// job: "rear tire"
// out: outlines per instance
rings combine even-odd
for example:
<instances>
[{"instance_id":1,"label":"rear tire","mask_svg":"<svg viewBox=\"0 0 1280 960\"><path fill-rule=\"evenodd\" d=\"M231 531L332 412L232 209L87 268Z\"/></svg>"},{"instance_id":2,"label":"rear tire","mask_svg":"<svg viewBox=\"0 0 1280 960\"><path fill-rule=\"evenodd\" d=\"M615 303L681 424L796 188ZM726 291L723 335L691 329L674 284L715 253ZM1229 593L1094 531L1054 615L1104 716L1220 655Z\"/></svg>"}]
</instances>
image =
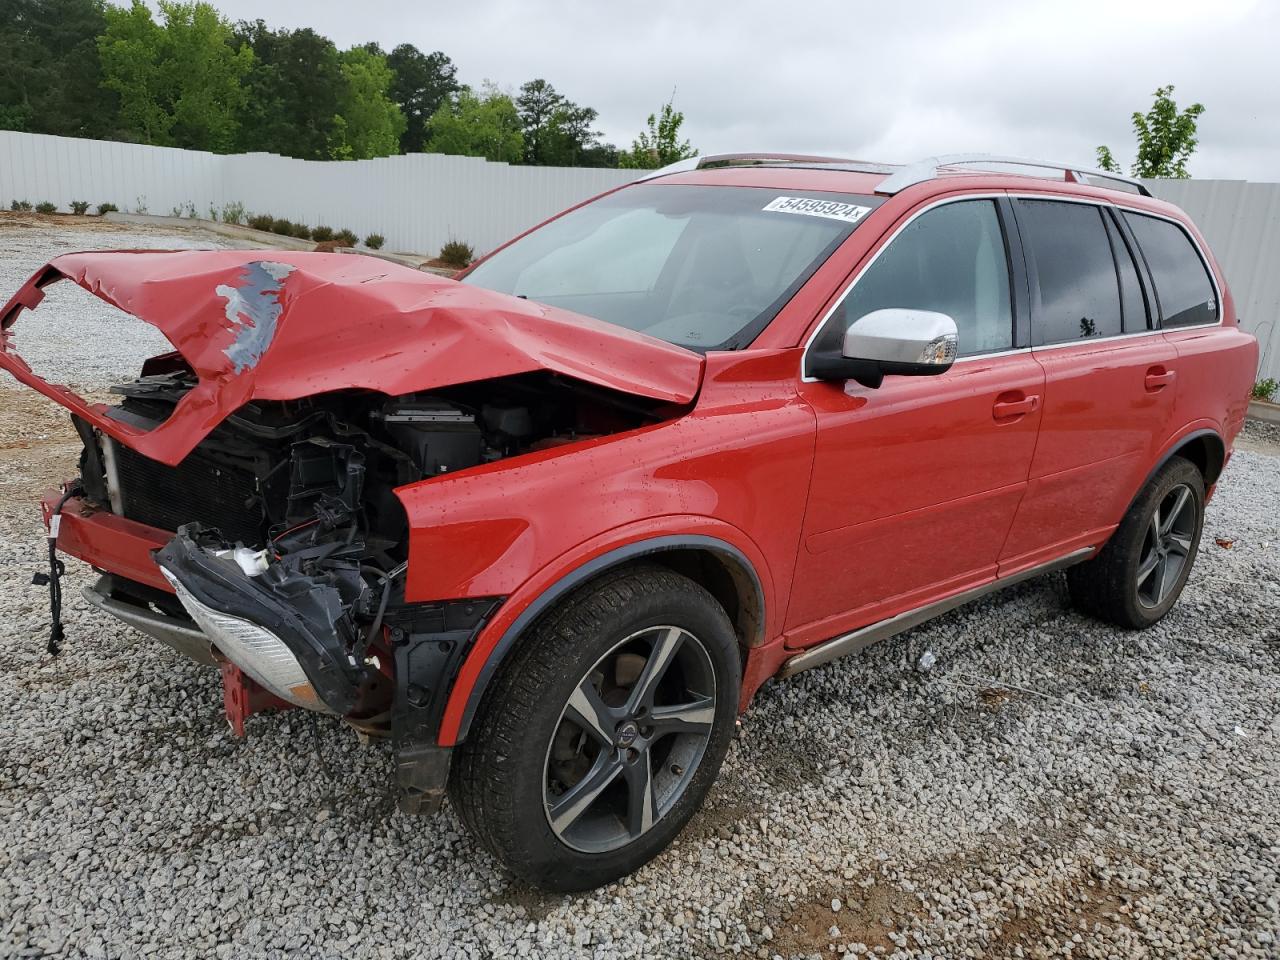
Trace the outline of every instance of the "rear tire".
<instances>
[{"instance_id":1,"label":"rear tire","mask_svg":"<svg viewBox=\"0 0 1280 960\"><path fill-rule=\"evenodd\" d=\"M576 592L542 620L503 666L482 703L467 740L455 750L449 786L450 802L475 838L509 870L525 881L556 892L584 891L615 880L651 861L672 841L701 804L720 767L733 732L740 685L740 661L735 633L722 607L703 587L665 568L645 564L610 574Z\"/></svg>"},{"instance_id":2,"label":"rear tire","mask_svg":"<svg viewBox=\"0 0 1280 960\"><path fill-rule=\"evenodd\" d=\"M1175 455L1157 471L1127 512L1118 528L1097 556L1066 571L1070 599L1079 611L1126 629L1145 629L1163 618L1179 598L1196 557L1204 520L1204 481L1198 469L1186 459Z\"/></svg>"}]
</instances>

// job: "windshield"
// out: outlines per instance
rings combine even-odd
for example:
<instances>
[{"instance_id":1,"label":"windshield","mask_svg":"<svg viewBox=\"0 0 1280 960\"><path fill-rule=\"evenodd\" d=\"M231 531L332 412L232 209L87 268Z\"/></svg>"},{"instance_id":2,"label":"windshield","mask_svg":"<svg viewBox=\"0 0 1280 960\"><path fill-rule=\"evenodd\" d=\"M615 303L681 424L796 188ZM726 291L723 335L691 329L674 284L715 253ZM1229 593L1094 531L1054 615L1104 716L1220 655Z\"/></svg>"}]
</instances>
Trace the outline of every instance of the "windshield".
<instances>
[{"instance_id":1,"label":"windshield","mask_svg":"<svg viewBox=\"0 0 1280 960\"><path fill-rule=\"evenodd\" d=\"M760 188L646 184L625 188L563 215L482 261L464 278L464 282L590 316L696 350L737 349L749 344L799 288L882 199L868 196Z\"/></svg>"}]
</instances>

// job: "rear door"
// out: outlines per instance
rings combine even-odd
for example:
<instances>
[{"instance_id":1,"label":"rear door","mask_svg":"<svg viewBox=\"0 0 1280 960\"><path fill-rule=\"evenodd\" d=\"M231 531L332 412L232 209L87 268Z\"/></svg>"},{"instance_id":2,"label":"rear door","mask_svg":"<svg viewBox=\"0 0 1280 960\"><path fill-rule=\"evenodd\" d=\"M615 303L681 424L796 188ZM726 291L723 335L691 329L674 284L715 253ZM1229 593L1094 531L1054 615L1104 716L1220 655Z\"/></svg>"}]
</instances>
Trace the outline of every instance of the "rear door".
<instances>
[{"instance_id":1,"label":"rear door","mask_svg":"<svg viewBox=\"0 0 1280 960\"><path fill-rule=\"evenodd\" d=\"M1247 388L1256 369L1251 363L1252 350L1229 349L1242 346L1244 337L1235 325L1224 327L1221 319L1226 308L1213 275L1189 232L1179 223L1149 214L1127 211L1121 214L1137 244L1152 280L1164 337L1178 353L1178 387L1174 423L1175 429L1193 424L1218 430L1229 444L1242 424L1247 405Z\"/></svg>"},{"instance_id":2,"label":"rear door","mask_svg":"<svg viewBox=\"0 0 1280 960\"><path fill-rule=\"evenodd\" d=\"M814 339L841 339L849 323L874 310L895 307L937 310L957 321L961 359L940 376L890 376L874 391L853 382L801 382L800 391L816 412L817 432L811 487L787 619L792 644L804 646L993 579L1000 550L1024 490L1039 425L1043 371L1026 350L1017 350L1014 317L1025 314L1025 282L1019 257L1010 258L1006 244L1007 204L1002 199L961 197L908 214L854 282Z\"/></svg>"},{"instance_id":3,"label":"rear door","mask_svg":"<svg viewBox=\"0 0 1280 960\"><path fill-rule=\"evenodd\" d=\"M1018 198L1013 203L1024 247L1031 290L1031 332L1034 356L1045 372L1044 411L1027 489L1001 556L1001 577L1099 542L1120 519L1138 485L1142 482L1171 423L1177 390L1177 352L1154 328L1151 298L1130 238L1107 205L1054 199Z\"/></svg>"}]
</instances>

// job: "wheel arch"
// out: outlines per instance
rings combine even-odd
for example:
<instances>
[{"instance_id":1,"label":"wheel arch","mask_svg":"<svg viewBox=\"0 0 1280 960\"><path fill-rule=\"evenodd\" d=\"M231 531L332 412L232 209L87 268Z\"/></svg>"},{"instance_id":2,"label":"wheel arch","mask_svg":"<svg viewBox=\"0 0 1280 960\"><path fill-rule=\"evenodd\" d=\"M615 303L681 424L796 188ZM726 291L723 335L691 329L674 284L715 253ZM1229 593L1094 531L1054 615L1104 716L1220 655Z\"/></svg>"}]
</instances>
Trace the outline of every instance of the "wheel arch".
<instances>
[{"instance_id":1,"label":"wheel arch","mask_svg":"<svg viewBox=\"0 0 1280 960\"><path fill-rule=\"evenodd\" d=\"M1199 469L1207 488L1217 482L1225 465L1226 446L1222 436L1216 429L1206 427L1196 429L1177 438L1169 444L1145 479L1139 490L1139 494L1162 467L1174 456L1180 456L1190 461Z\"/></svg>"},{"instance_id":2,"label":"wheel arch","mask_svg":"<svg viewBox=\"0 0 1280 960\"><path fill-rule=\"evenodd\" d=\"M721 538L704 534L671 534L639 540L602 553L575 566L537 594L504 629L491 650L486 653L478 673L468 691L453 690L440 733L441 745L454 745L466 737L484 696L503 662L540 618L569 594L609 572L642 561L658 563L697 582L707 590L725 610L733 625L741 646L750 649L764 644L766 636L766 601L764 585L756 566L740 548ZM448 714L455 711L461 706L455 730L449 729Z\"/></svg>"}]
</instances>

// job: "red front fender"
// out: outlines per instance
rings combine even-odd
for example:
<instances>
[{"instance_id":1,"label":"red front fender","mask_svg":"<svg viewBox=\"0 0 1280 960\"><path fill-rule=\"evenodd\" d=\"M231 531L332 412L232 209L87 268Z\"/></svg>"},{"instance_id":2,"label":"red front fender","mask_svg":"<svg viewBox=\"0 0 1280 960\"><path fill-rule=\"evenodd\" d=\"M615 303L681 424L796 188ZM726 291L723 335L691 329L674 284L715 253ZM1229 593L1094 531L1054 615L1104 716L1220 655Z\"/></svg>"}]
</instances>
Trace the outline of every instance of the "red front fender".
<instances>
[{"instance_id":1,"label":"red front fender","mask_svg":"<svg viewBox=\"0 0 1280 960\"><path fill-rule=\"evenodd\" d=\"M722 555L728 561L743 565L758 591L762 614L758 636L747 638L753 657L768 638L780 635L782 611L765 555L743 531L710 517L665 516L612 530L580 545L545 566L512 593L481 632L458 673L441 721L439 744L450 747L464 738L485 687L522 633L549 606L581 584L614 567L644 557L675 550L703 550ZM745 684L743 706L750 696Z\"/></svg>"}]
</instances>

